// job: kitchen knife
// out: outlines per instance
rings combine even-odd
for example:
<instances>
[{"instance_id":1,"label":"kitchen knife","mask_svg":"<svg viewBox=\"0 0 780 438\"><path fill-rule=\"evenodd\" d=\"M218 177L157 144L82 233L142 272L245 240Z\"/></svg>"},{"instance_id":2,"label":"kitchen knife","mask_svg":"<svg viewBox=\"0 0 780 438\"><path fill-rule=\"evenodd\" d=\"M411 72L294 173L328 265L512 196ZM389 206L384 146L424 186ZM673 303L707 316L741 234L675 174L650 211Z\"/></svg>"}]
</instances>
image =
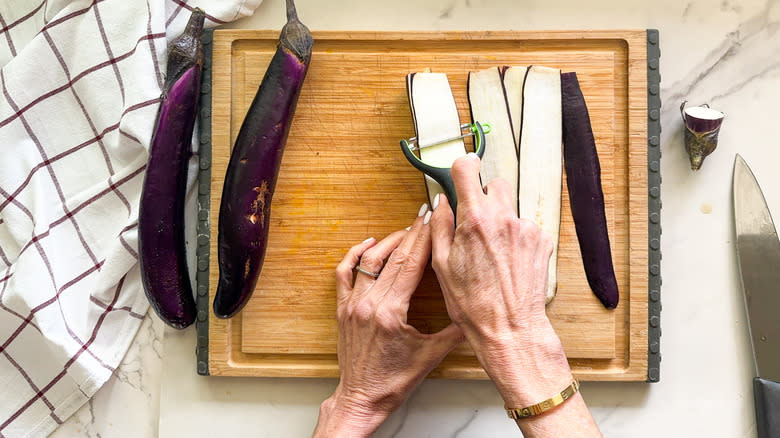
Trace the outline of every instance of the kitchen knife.
<instances>
[{"instance_id":1,"label":"kitchen knife","mask_svg":"<svg viewBox=\"0 0 780 438\"><path fill-rule=\"evenodd\" d=\"M762 192L756 178L741 156L736 155L733 173L733 201L736 235L737 259L743 287L756 372L753 385L758 438L780 438L780 360L780 241Z\"/></svg>"}]
</instances>

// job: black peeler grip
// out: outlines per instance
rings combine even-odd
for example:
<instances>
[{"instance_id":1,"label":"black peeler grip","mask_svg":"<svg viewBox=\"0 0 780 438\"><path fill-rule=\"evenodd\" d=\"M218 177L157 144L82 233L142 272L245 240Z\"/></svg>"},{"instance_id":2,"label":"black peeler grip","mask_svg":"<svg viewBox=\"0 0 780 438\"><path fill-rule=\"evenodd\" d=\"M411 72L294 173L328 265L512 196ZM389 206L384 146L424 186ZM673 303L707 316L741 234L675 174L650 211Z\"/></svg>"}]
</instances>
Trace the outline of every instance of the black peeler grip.
<instances>
[{"instance_id":1,"label":"black peeler grip","mask_svg":"<svg viewBox=\"0 0 780 438\"><path fill-rule=\"evenodd\" d=\"M412 166L416 168L436 181L442 187L452 209L453 214L457 215L457 196L453 180L452 179L450 167L437 167L429 165L420 160L410 149L409 144L406 140L401 140L400 144L403 153ZM485 149L485 140L484 131L479 122L475 122L474 125L476 129L475 135L477 136L475 143L477 146L476 154L480 159L483 157Z\"/></svg>"}]
</instances>

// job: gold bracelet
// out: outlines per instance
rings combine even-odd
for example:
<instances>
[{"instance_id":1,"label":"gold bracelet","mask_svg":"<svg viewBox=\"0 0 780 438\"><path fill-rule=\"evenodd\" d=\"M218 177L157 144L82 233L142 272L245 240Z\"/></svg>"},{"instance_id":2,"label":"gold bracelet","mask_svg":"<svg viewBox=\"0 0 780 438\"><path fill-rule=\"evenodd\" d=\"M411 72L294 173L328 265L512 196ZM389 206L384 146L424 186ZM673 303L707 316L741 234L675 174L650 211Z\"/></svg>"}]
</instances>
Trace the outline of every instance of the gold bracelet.
<instances>
[{"instance_id":1,"label":"gold bracelet","mask_svg":"<svg viewBox=\"0 0 780 438\"><path fill-rule=\"evenodd\" d=\"M572 383L559 393L548 399L536 404L522 408L511 408L505 407L508 417L515 420L539 415L561 404L578 392L579 388L579 383L575 378Z\"/></svg>"}]
</instances>

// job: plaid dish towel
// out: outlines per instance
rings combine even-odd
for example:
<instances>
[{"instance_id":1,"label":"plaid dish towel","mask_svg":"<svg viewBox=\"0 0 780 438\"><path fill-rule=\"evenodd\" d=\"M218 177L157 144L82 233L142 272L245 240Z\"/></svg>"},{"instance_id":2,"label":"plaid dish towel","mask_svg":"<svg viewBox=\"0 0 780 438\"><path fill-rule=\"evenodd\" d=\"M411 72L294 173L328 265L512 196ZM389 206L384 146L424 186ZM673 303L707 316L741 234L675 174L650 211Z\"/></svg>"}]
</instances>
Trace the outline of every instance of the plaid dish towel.
<instances>
[{"instance_id":1,"label":"plaid dish towel","mask_svg":"<svg viewBox=\"0 0 780 438\"><path fill-rule=\"evenodd\" d=\"M15 0L0 2L0 438L46 436L88 400L110 376L128 348L148 307L140 280L137 249L137 214L148 149L164 79L167 42L180 34L194 6L206 10L208 27L251 14L262 0Z\"/></svg>"}]
</instances>

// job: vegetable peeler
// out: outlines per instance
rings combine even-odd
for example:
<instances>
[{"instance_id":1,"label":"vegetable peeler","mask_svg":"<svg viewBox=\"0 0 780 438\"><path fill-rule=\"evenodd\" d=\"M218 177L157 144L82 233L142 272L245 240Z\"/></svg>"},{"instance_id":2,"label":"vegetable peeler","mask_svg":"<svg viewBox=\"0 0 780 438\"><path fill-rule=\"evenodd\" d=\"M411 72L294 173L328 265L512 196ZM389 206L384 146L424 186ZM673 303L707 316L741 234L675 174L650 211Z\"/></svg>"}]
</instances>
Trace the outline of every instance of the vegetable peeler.
<instances>
[{"instance_id":1,"label":"vegetable peeler","mask_svg":"<svg viewBox=\"0 0 780 438\"><path fill-rule=\"evenodd\" d=\"M416 137L401 140L400 143L403 154L410 163L413 166L436 181L442 187L454 214L457 210L457 198L450 167L438 167L427 164L420 159L413 151L434 146L473 135L475 138L475 152L478 157L482 158L485 150L485 135L491 131L490 125L486 123L475 122L461 125L461 130L469 130L463 135L420 146L420 145L415 146L417 139Z\"/></svg>"}]
</instances>

